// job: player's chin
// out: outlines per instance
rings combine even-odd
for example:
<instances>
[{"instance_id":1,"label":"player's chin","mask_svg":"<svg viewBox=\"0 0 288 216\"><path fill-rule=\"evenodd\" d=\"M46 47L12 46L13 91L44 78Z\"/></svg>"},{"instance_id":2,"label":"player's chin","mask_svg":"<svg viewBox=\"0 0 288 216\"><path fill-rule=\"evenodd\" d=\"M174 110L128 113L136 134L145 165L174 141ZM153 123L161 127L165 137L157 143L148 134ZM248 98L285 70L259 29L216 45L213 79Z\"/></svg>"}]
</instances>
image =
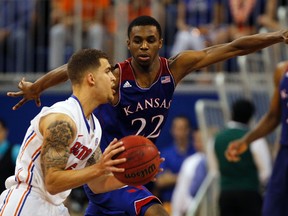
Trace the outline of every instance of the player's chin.
<instances>
[{"instance_id":1,"label":"player's chin","mask_svg":"<svg viewBox=\"0 0 288 216\"><path fill-rule=\"evenodd\" d=\"M150 65L150 58L145 59L147 60L139 59L138 57L138 64L143 66L147 66Z\"/></svg>"},{"instance_id":2,"label":"player's chin","mask_svg":"<svg viewBox=\"0 0 288 216\"><path fill-rule=\"evenodd\" d=\"M108 103L112 104L114 100L115 96L114 98L114 94L112 94L108 96Z\"/></svg>"}]
</instances>

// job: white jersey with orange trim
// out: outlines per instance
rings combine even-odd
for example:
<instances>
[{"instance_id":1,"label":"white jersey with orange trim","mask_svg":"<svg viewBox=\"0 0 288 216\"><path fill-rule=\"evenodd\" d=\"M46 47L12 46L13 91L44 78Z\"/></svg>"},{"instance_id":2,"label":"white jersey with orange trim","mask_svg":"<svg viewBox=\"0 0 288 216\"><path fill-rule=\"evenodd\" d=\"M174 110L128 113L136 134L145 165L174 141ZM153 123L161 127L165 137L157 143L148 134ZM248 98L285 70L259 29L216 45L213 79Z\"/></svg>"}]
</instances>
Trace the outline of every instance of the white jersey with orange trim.
<instances>
[{"instance_id":1,"label":"white jersey with orange trim","mask_svg":"<svg viewBox=\"0 0 288 216\"><path fill-rule=\"evenodd\" d=\"M75 123L77 127L77 133L76 138L70 146L70 155L65 169L80 169L85 167L87 161L99 145L102 133L100 125L96 117L92 113L88 121L83 113L82 108L78 100L75 96L72 96L64 101L56 103L50 107L44 107L41 111L31 122L31 124L27 131L23 142L16 162L15 175L15 183L11 185L11 182L9 183L10 187L10 192L19 188L25 192L19 201L20 203L13 203L14 207L21 206L21 208L25 208L25 202L29 197L30 191L39 195L40 197L54 205L61 205L70 193L71 190L66 191L53 195L46 191L44 181L40 160L41 149L43 141L43 137L39 130L39 122L42 117L52 113L62 113L68 115ZM5 210L5 202L7 203L8 195L5 200L0 199L0 216ZM14 211L11 215L17 215ZM13 196L13 192L9 196L9 197ZM9 200L8 203L10 205Z\"/></svg>"}]
</instances>

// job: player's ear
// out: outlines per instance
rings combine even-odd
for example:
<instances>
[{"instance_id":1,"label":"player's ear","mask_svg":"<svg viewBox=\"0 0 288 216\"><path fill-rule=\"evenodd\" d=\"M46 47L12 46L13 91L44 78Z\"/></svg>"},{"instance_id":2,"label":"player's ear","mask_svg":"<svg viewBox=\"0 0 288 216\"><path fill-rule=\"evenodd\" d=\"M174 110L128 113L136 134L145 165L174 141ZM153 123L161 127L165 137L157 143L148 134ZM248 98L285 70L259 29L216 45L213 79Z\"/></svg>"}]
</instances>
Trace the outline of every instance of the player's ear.
<instances>
[{"instance_id":1,"label":"player's ear","mask_svg":"<svg viewBox=\"0 0 288 216\"><path fill-rule=\"evenodd\" d=\"M89 72L86 77L89 84L90 85L94 85L95 83L95 79L94 74Z\"/></svg>"},{"instance_id":2,"label":"player's ear","mask_svg":"<svg viewBox=\"0 0 288 216\"><path fill-rule=\"evenodd\" d=\"M127 44L128 50L130 50L130 42L129 37L126 42Z\"/></svg>"},{"instance_id":3,"label":"player's ear","mask_svg":"<svg viewBox=\"0 0 288 216\"><path fill-rule=\"evenodd\" d=\"M162 37L159 41L159 49L161 49L163 45L163 39Z\"/></svg>"}]
</instances>

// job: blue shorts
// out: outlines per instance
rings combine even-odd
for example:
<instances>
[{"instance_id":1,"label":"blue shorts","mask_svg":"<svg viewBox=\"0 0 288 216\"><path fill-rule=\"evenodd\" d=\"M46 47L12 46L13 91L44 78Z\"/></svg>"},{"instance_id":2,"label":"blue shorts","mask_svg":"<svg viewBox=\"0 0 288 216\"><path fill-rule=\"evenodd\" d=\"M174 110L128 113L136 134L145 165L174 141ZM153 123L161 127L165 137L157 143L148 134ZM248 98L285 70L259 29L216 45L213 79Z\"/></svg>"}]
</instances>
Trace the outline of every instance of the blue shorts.
<instances>
[{"instance_id":1,"label":"blue shorts","mask_svg":"<svg viewBox=\"0 0 288 216\"><path fill-rule=\"evenodd\" d=\"M264 200L263 211L263 215L261 216L287 216L288 214L288 146L281 146L274 164L273 170L265 195Z\"/></svg>"},{"instance_id":2,"label":"blue shorts","mask_svg":"<svg viewBox=\"0 0 288 216\"><path fill-rule=\"evenodd\" d=\"M89 203L84 216L94 216L99 215L104 216L108 215L127 216L143 216L148 208L152 205L161 203L161 201L148 190L143 186L135 187L129 186L116 190L106 193L98 194L94 194L86 184L84 187L85 191L89 199Z\"/></svg>"}]
</instances>

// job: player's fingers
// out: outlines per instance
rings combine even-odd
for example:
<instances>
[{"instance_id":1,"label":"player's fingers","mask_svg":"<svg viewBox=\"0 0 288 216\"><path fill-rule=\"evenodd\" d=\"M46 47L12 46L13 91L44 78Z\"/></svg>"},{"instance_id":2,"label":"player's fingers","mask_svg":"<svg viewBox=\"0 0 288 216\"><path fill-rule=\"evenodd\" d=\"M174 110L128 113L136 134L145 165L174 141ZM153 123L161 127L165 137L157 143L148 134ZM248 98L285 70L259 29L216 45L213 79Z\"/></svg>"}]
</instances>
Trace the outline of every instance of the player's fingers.
<instances>
[{"instance_id":1,"label":"player's fingers","mask_svg":"<svg viewBox=\"0 0 288 216\"><path fill-rule=\"evenodd\" d=\"M110 147L111 151L116 151L114 150L121 151L125 150L125 146L124 146L122 141L118 142L117 142L111 146Z\"/></svg>"},{"instance_id":2,"label":"player's fingers","mask_svg":"<svg viewBox=\"0 0 288 216\"><path fill-rule=\"evenodd\" d=\"M21 89L23 88L23 83L25 82L25 78L24 76L18 84L18 88Z\"/></svg>"},{"instance_id":3,"label":"player's fingers","mask_svg":"<svg viewBox=\"0 0 288 216\"><path fill-rule=\"evenodd\" d=\"M107 165L112 166L118 165L127 161L127 159L125 158L121 158L119 159L114 159L108 162Z\"/></svg>"},{"instance_id":4,"label":"player's fingers","mask_svg":"<svg viewBox=\"0 0 288 216\"><path fill-rule=\"evenodd\" d=\"M23 92L21 91L17 91L19 92L7 92L7 96L14 97L16 97L23 96Z\"/></svg>"},{"instance_id":5,"label":"player's fingers","mask_svg":"<svg viewBox=\"0 0 288 216\"><path fill-rule=\"evenodd\" d=\"M123 142L121 141L119 141L115 138L114 138L107 147L108 151L109 150L117 148L123 144Z\"/></svg>"},{"instance_id":6,"label":"player's fingers","mask_svg":"<svg viewBox=\"0 0 288 216\"><path fill-rule=\"evenodd\" d=\"M36 106L39 107L41 106L41 102L40 98L36 98L38 99L35 99Z\"/></svg>"},{"instance_id":7,"label":"player's fingers","mask_svg":"<svg viewBox=\"0 0 288 216\"><path fill-rule=\"evenodd\" d=\"M123 141L118 141L116 138L116 141L112 143L111 148L114 149L119 148L117 147L123 146Z\"/></svg>"},{"instance_id":8,"label":"player's fingers","mask_svg":"<svg viewBox=\"0 0 288 216\"><path fill-rule=\"evenodd\" d=\"M226 151L225 152L225 157L226 157L228 161L233 162L237 162L241 159L237 156L237 154L236 150L228 150Z\"/></svg>"},{"instance_id":9,"label":"player's fingers","mask_svg":"<svg viewBox=\"0 0 288 216\"><path fill-rule=\"evenodd\" d=\"M19 109L21 106L27 102L27 99L22 98L24 99L20 100L15 106L14 105L12 109L15 110Z\"/></svg>"},{"instance_id":10,"label":"player's fingers","mask_svg":"<svg viewBox=\"0 0 288 216\"><path fill-rule=\"evenodd\" d=\"M118 139L117 141L117 138L114 138L110 143L110 145L112 145L116 143L117 143Z\"/></svg>"},{"instance_id":11,"label":"player's fingers","mask_svg":"<svg viewBox=\"0 0 288 216\"><path fill-rule=\"evenodd\" d=\"M123 142L122 141L120 142L119 143L115 137L106 148L103 153L103 155L108 155L111 151L120 147L121 146L123 146Z\"/></svg>"},{"instance_id":12,"label":"player's fingers","mask_svg":"<svg viewBox=\"0 0 288 216\"><path fill-rule=\"evenodd\" d=\"M103 156L104 160L104 161L108 161L112 159L113 157L114 156L118 154L119 153L123 152L125 149L125 147L124 146L120 146L122 147L118 147L117 149L110 150L110 151L106 149L105 150L102 156Z\"/></svg>"},{"instance_id":13,"label":"player's fingers","mask_svg":"<svg viewBox=\"0 0 288 216\"><path fill-rule=\"evenodd\" d=\"M233 161L233 159L232 155L231 155L229 150L226 150L225 152L225 156L228 161Z\"/></svg>"},{"instance_id":14,"label":"player's fingers","mask_svg":"<svg viewBox=\"0 0 288 216\"><path fill-rule=\"evenodd\" d=\"M150 181L155 182L157 181L157 176L156 174L152 180ZM160 169L158 172L158 173L163 172L163 169Z\"/></svg>"},{"instance_id":15,"label":"player's fingers","mask_svg":"<svg viewBox=\"0 0 288 216\"><path fill-rule=\"evenodd\" d=\"M111 172L124 172L125 170L125 168L109 167L108 170Z\"/></svg>"}]
</instances>

